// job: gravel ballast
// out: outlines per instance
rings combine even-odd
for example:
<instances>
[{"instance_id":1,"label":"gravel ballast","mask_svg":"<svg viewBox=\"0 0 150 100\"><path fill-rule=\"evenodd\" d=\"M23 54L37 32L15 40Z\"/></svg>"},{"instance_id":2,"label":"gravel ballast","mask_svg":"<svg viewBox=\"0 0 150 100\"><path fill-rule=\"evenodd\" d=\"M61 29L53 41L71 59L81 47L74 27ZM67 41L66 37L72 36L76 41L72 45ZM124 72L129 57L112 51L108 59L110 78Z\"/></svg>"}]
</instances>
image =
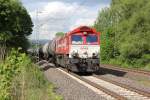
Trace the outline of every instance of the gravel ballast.
<instances>
[{"instance_id":1,"label":"gravel ballast","mask_svg":"<svg viewBox=\"0 0 150 100\"><path fill-rule=\"evenodd\" d=\"M96 93L87 87L81 84L75 80L61 72L55 68L51 68L46 71L44 73L47 79L54 84L55 84L56 88L57 86L56 93L58 94L62 96L63 96L64 100L107 100L107 97L105 98L99 94Z\"/></svg>"}]
</instances>

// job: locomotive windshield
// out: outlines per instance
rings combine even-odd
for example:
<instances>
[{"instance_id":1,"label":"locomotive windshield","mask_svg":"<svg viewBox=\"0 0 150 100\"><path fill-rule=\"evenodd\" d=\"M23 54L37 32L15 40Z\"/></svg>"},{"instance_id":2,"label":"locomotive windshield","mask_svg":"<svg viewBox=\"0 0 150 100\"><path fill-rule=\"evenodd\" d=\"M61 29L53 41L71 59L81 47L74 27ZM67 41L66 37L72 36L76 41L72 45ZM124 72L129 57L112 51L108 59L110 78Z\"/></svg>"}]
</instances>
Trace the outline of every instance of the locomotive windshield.
<instances>
[{"instance_id":1,"label":"locomotive windshield","mask_svg":"<svg viewBox=\"0 0 150 100\"><path fill-rule=\"evenodd\" d=\"M82 36L80 35L72 35L72 44L82 44L83 43Z\"/></svg>"},{"instance_id":2,"label":"locomotive windshield","mask_svg":"<svg viewBox=\"0 0 150 100\"><path fill-rule=\"evenodd\" d=\"M98 39L96 35L88 35L86 38L86 43L89 44L94 44L98 42Z\"/></svg>"}]
</instances>

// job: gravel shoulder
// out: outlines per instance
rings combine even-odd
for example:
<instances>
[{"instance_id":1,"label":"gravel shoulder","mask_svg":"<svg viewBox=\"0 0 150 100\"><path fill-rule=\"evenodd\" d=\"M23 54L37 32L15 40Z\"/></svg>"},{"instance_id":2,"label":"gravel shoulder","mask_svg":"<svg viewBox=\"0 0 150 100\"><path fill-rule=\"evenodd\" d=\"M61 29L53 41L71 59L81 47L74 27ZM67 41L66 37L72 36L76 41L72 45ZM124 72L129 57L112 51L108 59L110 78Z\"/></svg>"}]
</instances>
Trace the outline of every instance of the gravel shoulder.
<instances>
[{"instance_id":1,"label":"gravel shoulder","mask_svg":"<svg viewBox=\"0 0 150 100\"><path fill-rule=\"evenodd\" d=\"M56 91L56 93L62 96L63 96L64 100L107 100L107 98L105 98L102 96L98 94L97 94L93 91L87 87L81 84L68 76L61 72L55 68L51 68L46 71L44 73L47 79L54 84L55 84L56 88L57 87L55 91Z\"/></svg>"},{"instance_id":2,"label":"gravel shoulder","mask_svg":"<svg viewBox=\"0 0 150 100\"><path fill-rule=\"evenodd\" d=\"M149 88L150 90L150 75L149 74L137 73L133 72L123 71L120 70L120 71L116 69L113 69L113 66L111 70L111 66L109 70L109 68L105 68L105 65L101 65L101 70L102 68L100 76L103 76L101 75L106 76L104 75L108 76L107 75L115 76L119 77L123 79L124 77L125 80L129 80L134 81L132 82L139 85L137 86L143 86L141 87Z\"/></svg>"}]
</instances>

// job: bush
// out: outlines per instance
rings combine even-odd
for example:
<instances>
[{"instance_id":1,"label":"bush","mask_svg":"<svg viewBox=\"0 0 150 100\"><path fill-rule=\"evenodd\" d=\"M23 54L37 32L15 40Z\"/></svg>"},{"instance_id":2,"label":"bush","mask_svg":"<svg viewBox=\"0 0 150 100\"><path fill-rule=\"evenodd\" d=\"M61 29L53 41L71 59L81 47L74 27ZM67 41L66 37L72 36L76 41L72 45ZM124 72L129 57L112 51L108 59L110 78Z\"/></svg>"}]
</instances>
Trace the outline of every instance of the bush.
<instances>
[{"instance_id":1,"label":"bush","mask_svg":"<svg viewBox=\"0 0 150 100\"><path fill-rule=\"evenodd\" d=\"M61 97L56 95L53 91L54 88L52 84L48 83L44 77L43 73L39 70L37 66L33 64L29 57L25 54L24 53L20 53L18 49L17 52L14 48L6 59L0 66L0 100L43 100L41 99L48 100L60 100L63 98Z\"/></svg>"},{"instance_id":2,"label":"bush","mask_svg":"<svg viewBox=\"0 0 150 100\"><path fill-rule=\"evenodd\" d=\"M10 54L10 56L6 58L6 59L0 66L0 70L1 68L0 73L0 79L1 77L0 84L0 100L10 100L11 97L10 92L13 79L13 78L21 72L22 66L24 62L23 60L25 59L25 54L21 54L17 51L15 51L14 48Z\"/></svg>"}]
</instances>

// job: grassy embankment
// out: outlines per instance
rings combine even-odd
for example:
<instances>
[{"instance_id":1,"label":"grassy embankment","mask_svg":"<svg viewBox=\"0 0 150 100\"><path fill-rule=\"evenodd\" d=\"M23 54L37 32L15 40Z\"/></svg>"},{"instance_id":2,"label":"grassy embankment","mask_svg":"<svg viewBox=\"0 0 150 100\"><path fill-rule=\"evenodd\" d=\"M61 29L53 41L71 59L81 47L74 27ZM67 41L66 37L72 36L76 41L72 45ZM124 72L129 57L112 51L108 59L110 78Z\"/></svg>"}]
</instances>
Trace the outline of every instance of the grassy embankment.
<instances>
[{"instance_id":1,"label":"grassy embankment","mask_svg":"<svg viewBox=\"0 0 150 100\"><path fill-rule=\"evenodd\" d=\"M4 62L1 62L0 67L0 100L62 100L62 97L55 94L54 91L54 85L48 82L44 77L43 73L39 70L35 64L33 64L29 57L25 54L20 53L17 51L13 50L10 55Z\"/></svg>"},{"instance_id":2,"label":"grassy embankment","mask_svg":"<svg viewBox=\"0 0 150 100\"><path fill-rule=\"evenodd\" d=\"M137 63L139 62L135 62L135 64L131 64L126 62L123 62L118 59L110 59L109 61L105 60L101 61L102 64L108 64L121 67L123 68L136 69L148 71L150 71L150 63L144 66L140 64Z\"/></svg>"}]
</instances>

